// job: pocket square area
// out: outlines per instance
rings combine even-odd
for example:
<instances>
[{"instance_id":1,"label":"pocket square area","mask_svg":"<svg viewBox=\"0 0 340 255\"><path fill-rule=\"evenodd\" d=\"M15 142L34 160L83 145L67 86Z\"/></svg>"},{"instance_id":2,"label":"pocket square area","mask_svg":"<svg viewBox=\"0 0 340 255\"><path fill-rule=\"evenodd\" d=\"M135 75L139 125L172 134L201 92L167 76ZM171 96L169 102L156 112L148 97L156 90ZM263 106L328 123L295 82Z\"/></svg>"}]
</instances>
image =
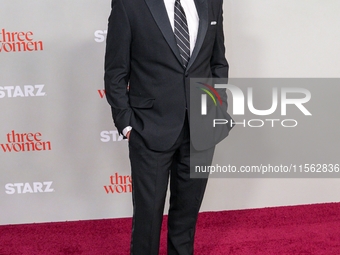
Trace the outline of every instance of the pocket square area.
<instances>
[{"instance_id":1,"label":"pocket square area","mask_svg":"<svg viewBox=\"0 0 340 255\"><path fill-rule=\"evenodd\" d=\"M211 21L211 25L216 25L218 23L215 21Z\"/></svg>"}]
</instances>

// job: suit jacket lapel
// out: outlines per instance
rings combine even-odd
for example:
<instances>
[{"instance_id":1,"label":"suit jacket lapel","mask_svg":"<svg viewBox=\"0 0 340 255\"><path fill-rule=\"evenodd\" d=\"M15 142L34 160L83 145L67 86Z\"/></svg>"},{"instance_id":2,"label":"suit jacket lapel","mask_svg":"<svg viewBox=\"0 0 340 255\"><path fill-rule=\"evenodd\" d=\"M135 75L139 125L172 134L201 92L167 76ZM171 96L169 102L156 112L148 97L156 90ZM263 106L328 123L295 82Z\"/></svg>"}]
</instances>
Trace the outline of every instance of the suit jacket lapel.
<instances>
[{"instance_id":1,"label":"suit jacket lapel","mask_svg":"<svg viewBox=\"0 0 340 255\"><path fill-rule=\"evenodd\" d=\"M174 35L168 16L163 0L145 0L152 14L154 19L161 31L165 39L177 58L180 63L182 63L182 62Z\"/></svg>"},{"instance_id":2,"label":"suit jacket lapel","mask_svg":"<svg viewBox=\"0 0 340 255\"><path fill-rule=\"evenodd\" d=\"M187 68L187 70L189 69L195 60L201 48L207 31L208 25L208 1L206 0L195 0L196 8L198 13L199 19L199 27L195 46L189 61Z\"/></svg>"},{"instance_id":3,"label":"suit jacket lapel","mask_svg":"<svg viewBox=\"0 0 340 255\"><path fill-rule=\"evenodd\" d=\"M161 31L165 39L177 58L182 65L182 62L177 45L175 38L168 16L163 0L145 0L152 14L154 19ZM208 4L207 0L194 0L198 14L199 18L199 27L195 46L191 56L188 64L187 71L195 60L201 48L207 31L208 25Z\"/></svg>"}]
</instances>

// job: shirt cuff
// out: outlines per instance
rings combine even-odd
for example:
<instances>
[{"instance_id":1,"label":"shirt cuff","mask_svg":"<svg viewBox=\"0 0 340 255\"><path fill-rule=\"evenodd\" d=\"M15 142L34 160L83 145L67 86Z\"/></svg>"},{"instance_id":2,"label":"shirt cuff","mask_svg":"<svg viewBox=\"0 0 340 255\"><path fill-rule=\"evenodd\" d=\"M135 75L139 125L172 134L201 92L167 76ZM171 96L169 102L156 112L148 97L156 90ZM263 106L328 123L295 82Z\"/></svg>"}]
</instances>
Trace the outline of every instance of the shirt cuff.
<instances>
[{"instance_id":1,"label":"shirt cuff","mask_svg":"<svg viewBox=\"0 0 340 255\"><path fill-rule=\"evenodd\" d=\"M127 133L132 130L132 127L130 126L125 127L122 131L122 133L126 138Z\"/></svg>"}]
</instances>

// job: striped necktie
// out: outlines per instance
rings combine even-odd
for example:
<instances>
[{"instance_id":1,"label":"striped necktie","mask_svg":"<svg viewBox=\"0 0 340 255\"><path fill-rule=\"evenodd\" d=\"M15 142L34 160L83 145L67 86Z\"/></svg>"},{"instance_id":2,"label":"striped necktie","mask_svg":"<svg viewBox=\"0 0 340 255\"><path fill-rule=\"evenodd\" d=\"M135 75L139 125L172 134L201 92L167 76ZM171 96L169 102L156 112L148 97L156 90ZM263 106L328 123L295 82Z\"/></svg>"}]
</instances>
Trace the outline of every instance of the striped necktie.
<instances>
[{"instance_id":1,"label":"striped necktie","mask_svg":"<svg viewBox=\"0 0 340 255\"><path fill-rule=\"evenodd\" d=\"M183 65L186 69L190 56L190 45L189 32L185 13L183 8L181 5L180 0L175 0L174 13L174 32L178 48L179 48L180 55L182 59Z\"/></svg>"}]
</instances>

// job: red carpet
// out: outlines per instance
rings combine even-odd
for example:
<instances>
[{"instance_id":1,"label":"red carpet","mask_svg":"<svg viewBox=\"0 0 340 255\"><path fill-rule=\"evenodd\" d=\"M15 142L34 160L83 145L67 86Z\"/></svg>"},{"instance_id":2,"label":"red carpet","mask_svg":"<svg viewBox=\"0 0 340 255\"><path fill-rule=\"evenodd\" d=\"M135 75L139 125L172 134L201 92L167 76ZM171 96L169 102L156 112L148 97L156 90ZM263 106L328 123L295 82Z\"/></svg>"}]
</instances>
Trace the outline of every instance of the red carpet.
<instances>
[{"instance_id":1,"label":"red carpet","mask_svg":"<svg viewBox=\"0 0 340 255\"><path fill-rule=\"evenodd\" d=\"M325 204L296 206L205 213L200 213L196 236L195 255L340 255L340 203ZM0 255L99 255L128 255L130 234L131 219L113 219L111 220L98 220L71 222L0 226ZM166 231L163 227L162 240L160 255L166 255Z\"/></svg>"}]
</instances>

